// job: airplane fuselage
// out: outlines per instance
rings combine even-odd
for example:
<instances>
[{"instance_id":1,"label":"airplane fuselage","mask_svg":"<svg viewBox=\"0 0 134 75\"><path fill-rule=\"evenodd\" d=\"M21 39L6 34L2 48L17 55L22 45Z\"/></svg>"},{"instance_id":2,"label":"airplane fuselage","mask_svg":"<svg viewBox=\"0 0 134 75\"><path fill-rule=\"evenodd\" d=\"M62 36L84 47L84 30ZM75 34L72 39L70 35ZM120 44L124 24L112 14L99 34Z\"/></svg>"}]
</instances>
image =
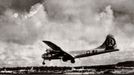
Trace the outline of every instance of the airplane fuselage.
<instances>
[{"instance_id":1,"label":"airplane fuselage","mask_svg":"<svg viewBox=\"0 0 134 75\"><path fill-rule=\"evenodd\" d=\"M96 49L87 51L86 52L76 56L73 58L79 58L91 56L95 55L99 55L100 54L112 52L119 51L119 49L112 49L108 50L100 49Z\"/></svg>"}]
</instances>

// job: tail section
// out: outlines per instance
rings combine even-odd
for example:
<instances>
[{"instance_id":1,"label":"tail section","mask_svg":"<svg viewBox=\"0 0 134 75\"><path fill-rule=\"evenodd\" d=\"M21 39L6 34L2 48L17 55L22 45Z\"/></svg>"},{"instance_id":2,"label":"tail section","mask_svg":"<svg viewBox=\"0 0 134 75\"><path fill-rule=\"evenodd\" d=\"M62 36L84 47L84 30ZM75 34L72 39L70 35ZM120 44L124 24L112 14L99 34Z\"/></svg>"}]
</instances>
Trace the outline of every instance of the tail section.
<instances>
[{"instance_id":1,"label":"tail section","mask_svg":"<svg viewBox=\"0 0 134 75\"><path fill-rule=\"evenodd\" d=\"M106 39L103 44L99 47L97 48L105 48L105 50L114 49L115 49L117 45L116 46L116 41L113 36L114 35L108 34L110 35L107 35Z\"/></svg>"}]
</instances>

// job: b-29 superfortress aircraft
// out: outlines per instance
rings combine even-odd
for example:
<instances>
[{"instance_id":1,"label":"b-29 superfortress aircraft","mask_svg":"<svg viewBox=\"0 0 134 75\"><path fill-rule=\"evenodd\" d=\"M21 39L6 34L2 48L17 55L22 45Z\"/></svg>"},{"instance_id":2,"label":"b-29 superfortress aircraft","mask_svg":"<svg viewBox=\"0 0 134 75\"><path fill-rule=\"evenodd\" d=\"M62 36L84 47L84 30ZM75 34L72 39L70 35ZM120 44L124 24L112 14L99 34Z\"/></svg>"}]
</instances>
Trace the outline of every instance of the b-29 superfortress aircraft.
<instances>
[{"instance_id":1,"label":"b-29 superfortress aircraft","mask_svg":"<svg viewBox=\"0 0 134 75\"><path fill-rule=\"evenodd\" d=\"M46 52L48 53L44 53L42 56L43 60L44 60L42 64L44 65L45 64L45 60L50 60L61 59L65 62L69 60L72 62L70 63L75 63L75 61L74 57L69 54L68 53L64 51L59 47L55 44L49 41L43 41L44 43L48 45L51 49L46 49Z\"/></svg>"},{"instance_id":2,"label":"b-29 superfortress aircraft","mask_svg":"<svg viewBox=\"0 0 134 75\"><path fill-rule=\"evenodd\" d=\"M42 64L44 65L45 64L45 60L49 60L60 59L64 61L65 62L69 60L72 62L70 63L75 63L75 59L77 58L81 58L90 56L102 54L112 52L119 51L119 49L117 49L116 41L115 40L113 36L114 35L108 34L110 35L107 35L106 39L102 45L94 49L88 50L84 51L86 50L82 51L80 51L80 54L78 54L75 56L74 57L61 49L60 47L53 43L49 41L43 41L44 43L48 45L51 49L46 49L46 53L42 54L43 62ZM76 52L78 51L73 51Z\"/></svg>"}]
</instances>

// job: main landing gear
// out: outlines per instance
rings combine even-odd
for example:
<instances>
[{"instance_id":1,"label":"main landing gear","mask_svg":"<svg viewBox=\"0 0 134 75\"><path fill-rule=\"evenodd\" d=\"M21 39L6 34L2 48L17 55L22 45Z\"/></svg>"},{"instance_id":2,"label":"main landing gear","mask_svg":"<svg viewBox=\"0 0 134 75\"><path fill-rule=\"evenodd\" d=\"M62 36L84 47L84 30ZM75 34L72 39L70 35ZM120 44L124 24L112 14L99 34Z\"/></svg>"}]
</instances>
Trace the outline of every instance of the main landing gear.
<instances>
[{"instance_id":1,"label":"main landing gear","mask_svg":"<svg viewBox=\"0 0 134 75\"><path fill-rule=\"evenodd\" d=\"M73 59L69 61L71 61L71 63L75 63L75 60Z\"/></svg>"}]
</instances>

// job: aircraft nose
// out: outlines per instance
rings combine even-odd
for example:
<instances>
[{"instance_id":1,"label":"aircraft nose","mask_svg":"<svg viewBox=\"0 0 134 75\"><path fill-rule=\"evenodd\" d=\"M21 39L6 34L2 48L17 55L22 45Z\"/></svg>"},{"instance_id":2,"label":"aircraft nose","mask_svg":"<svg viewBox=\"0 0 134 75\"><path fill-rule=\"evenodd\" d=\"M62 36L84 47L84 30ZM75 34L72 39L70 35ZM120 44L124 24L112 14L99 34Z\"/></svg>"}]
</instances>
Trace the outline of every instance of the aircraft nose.
<instances>
[{"instance_id":1,"label":"aircraft nose","mask_svg":"<svg viewBox=\"0 0 134 75\"><path fill-rule=\"evenodd\" d=\"M45 58L45 54L42 54L42 58Z\"/></svg>"}]
</instances>

